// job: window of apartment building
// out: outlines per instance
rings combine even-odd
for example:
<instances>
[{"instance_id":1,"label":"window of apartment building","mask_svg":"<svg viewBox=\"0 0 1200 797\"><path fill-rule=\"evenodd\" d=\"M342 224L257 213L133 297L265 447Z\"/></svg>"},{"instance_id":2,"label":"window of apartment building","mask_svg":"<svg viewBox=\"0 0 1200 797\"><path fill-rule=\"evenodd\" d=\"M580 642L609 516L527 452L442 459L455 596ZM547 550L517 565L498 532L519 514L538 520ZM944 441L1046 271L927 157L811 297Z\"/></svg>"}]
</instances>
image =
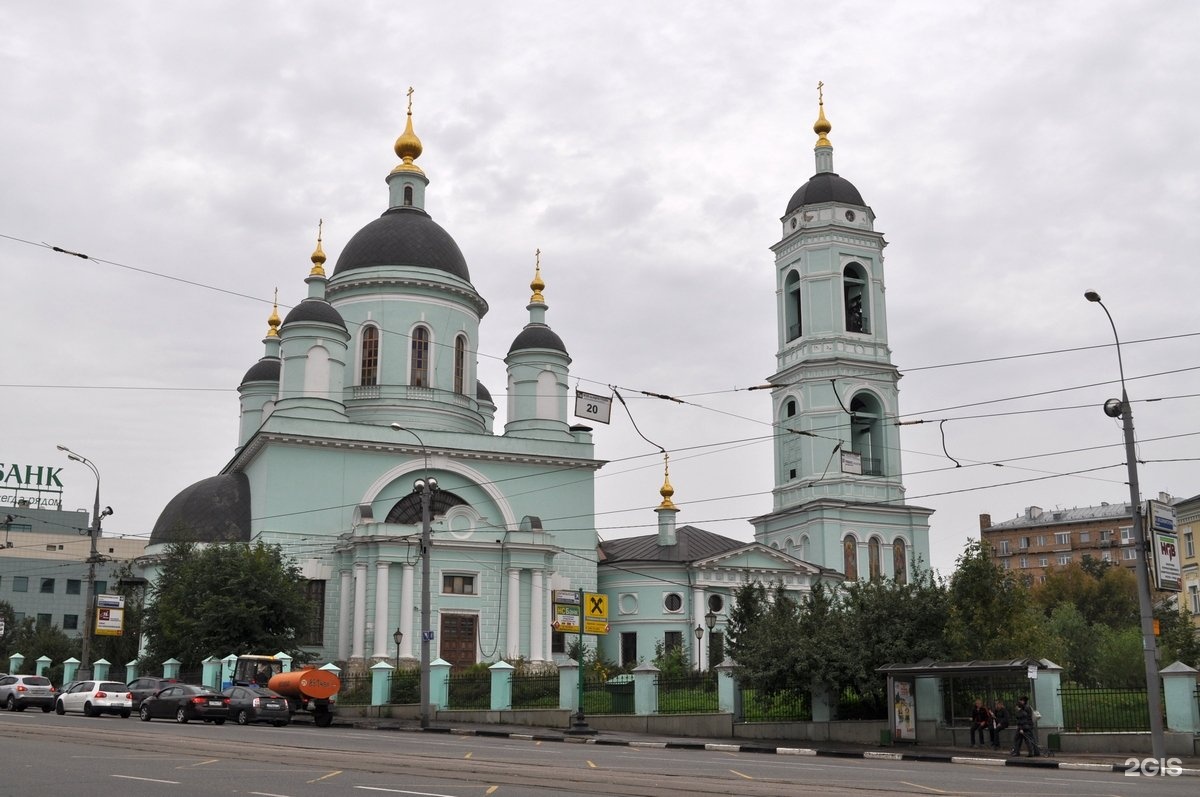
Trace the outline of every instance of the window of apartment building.
<instances>
[{"instance_id":1,"label":"window of apartment building","mask_svg":"<svg viewBox=\"0 0 1200 797\"><path fill-rule=\"evenodd\" d=\"M1185 557L1190 558L1195 556L1195 548L1193 534L1190 530L1184 533L1184 541Z\"/></svg>"},{"instance_id":2,"label":"window of apartment building","mask_svg":"<svg viewBox=\"0 0 1200 797\"><path fill-rule=\"evenodd\" d=\"M1120 537L1122 544L1127 544L1132 542L1132 528L1130 527L1120 528Z\"/></svg>"},{"instance_id":3,"label":"window of apartment building","mask_svg":"<svg viewBox=\"0 0 1200 797\"><path fill-rule=\"evenodd\" d=\"M443 594L475 595L473 575L465 575L447 574L443 576L443 586L442 590Z\"/></svg>"},{"instance_id":4,"label":"window of apartment building","mask_svg":"<svg viewBox=\"0 0 1200 797\"><path fill-rule=\"evenodd\" d=\"M37 613L36 627L40 630L49 628L52 624L52 615L48 613Z\"/></svg>"},{"instance_id":5,"label":"window of apartment building","mask_svg":"<svg viewBox=\"0 0 1200 797\"><path fill-rule=\"evenodd\" d=\"M1113 530L1101 530L1099 533L1099 540L1102 542L1111 542L1113 539Z\"/></svg>"},{"instance_id":6,"label":"window of apartment building","mask_svg":"<svg viewBox=\"0 0 1200 797\"><path fill-rule=\"evenodd\" d=\"M108 585L106 580L94 580L94 594L98 595L107 593L108 589Z\"/></svg>"},{"instance_id":7,"label":"window of apartment building","mask_svg":"<svg viewBox=\"0 0 1200 797\"><path fill-rule=\"evenodd\" d=\"M1038 583L1044 584L1045 583L1047 579L1047 575L1040 575L1038 578Z\"/></svg>"},{"instance_id":8,"label":"window of apartment building","mask_svg":"<svg viewBox=\"0 0 1200 797\"><path fill-rule=\"evenodd\" d=\"M1028 569L1028 557L1020 557L1020 569Z\"/></svg>"},{"instance_id":9,"label":"window of apartment building","mask_svg":"<svg viewBox=\"0 0 1200 797\"><path fill-rule=\"evenodd\" d=\"M1046 535L1038 535L1036 538L1036 543L1039 547L1044 545L1045 547L1047 539Z\"/></svg>"},{"instance_id":10,"label":"window of apartment building","mask_svg":"<svg viewBox=\"0 0 1200 797\"><path fill-rule=\"evenodd\" d=\"M998 551L1000 555L1008 555L1010 552L1009 540L1000 540L998 543Z\"/></svg>"},{"instance_id":11,"label":"window of apartment building","mask_svg":"<svg viewBox=\"0 0 1200 797\"><path fill-rule=\"evenodd\" d=\"M81 579L67 579L66 584L66 594L71 595L77 595L81 594Z\"/></svg>"},{"instance_id":12,"label":"window of apartment building","mask_svg":"<svg viewBox=\"0 0 1200 797\"><path fill-rule=\"evenodd\" d=\"M1122 559L1127 560L1137 560L1137 554L1136 549L1132 548L1127 548L1122 550Z\"/></svg>"},{"instance_id":13,"label":"window of apartment building","mask_svg":"<svg viewBox=\"0 0 1200 797\"><path fill-rule=\"evenodd\" d=\"M1103 551L1102 554L1102 560L1106 562L1112 562L1112 554L1108 551Z\"/></svg>"},{"instance_id":14,"label":"window of apartment building","mask_svg":"<svg viewBox=\"0 0 1200 797\"><path fill-rule=\"evenodd\" d=\"M1024 536L1019 538L1018 547L1021 549L1025 549L1029 548L1030 544L1030 537Z\"/></svg>"},{"instance_id":15,"label":"window of apartment building","mask_svg":"<svg viewBox=\"0 0 1200 797\"><path fill-rule=\"evenodd\" d=\"M1011 562L1008 558L1001 561L1002 568L1009 571Z\"/></svg>"},{"instance_id":16,"label":"window of apartment building","mask_svg":"<svg viewBox=\"0 0 1200 797\"><path fill-rule=\"evenodd\" d=\"M1079 534L1079 542L1082 544L1090 543L1091 533L1088 531L1081 531Z\"/></svg>"},{"instance_id":17,"label":"window of apartment building","mask_svg":"<svg viewBox=\"0 0 1200 797\"><path fill-rule=\"evenodd\" d=\"M1188 590L1189 594L1190 610L1193 615L1200 615L1200 586L1194 585L1189 585Z\"/></svg>"},{"instance_id":18,"label":"window of apartment building","mask_svg":"<svg viewBox=\"0 0 1200 797\"><path fill-rule=\"evenodd\" d=\"M1058 554L1057 561L1058 565L1062 566L1069 565L1072 559L1072 555L1068 553L1066 554Z\"/></svg>"},{"instance_id":19,"label":"window of apartment building","mask_svg":"<svg viewBox=\"0 0 1200 797\"><path fill-rule=\"evenodd\" d=\"M1041 557L1039 561L1039 566L1043 568L1048 566L1048 557Z\"/></svg>"},{"instance_id":20,"label":"window of apartment building","mask_svg":"<svg viewBox=\"0 0 1200 797\"><path fill-rule=\"evenodd\" d=\"M53 594L55 590L55 578L46 578L41 578L39 592L42 594Z\"/></svg>"},{"instance_id":21,"label":"window of apartment building","mask_svg":"<svg viewBox=\"0 0 1200 797\"><path fill-rule=\"evenodd\" d=\"M28 592L28 576L13 576L13 592Z\"/></svg>"},{"instance_id":22,"label":"window of apartment building","mask_svg":"<svg viewBox=\"0 0 1200 797\"><path fill-rule=\"evenodd\" d=\"M1071 536L1070 532L1059 532L1055 534L1055 545L1070 545L1071 541Z\"/></svg>"},{"instance_id":23,"label":"window of apartment building","mask_svg":"<svg viewBox=\"0 0 1200 797\"><path fill-rule=\"evenodd\" d=\"M74 614L65 614L63 618L62 630L67 631L76 630L78 626L78 616Z\"/></svg>"}]
</instances>

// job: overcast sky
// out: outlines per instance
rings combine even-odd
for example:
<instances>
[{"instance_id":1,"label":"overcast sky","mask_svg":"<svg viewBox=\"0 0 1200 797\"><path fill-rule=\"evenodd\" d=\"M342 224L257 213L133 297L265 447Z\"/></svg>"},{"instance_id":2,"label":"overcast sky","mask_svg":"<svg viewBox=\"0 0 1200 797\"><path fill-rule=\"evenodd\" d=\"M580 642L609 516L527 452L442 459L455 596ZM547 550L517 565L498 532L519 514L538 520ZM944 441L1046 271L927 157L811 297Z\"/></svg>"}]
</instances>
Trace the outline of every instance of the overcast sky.
<instances>
[{"instance_id":1,"label":"overcast sky","mask_svg":"<svg viewBox=\"0 0 1200 797\"><path fill-rule=\"evenodd\" d=\"M1137 429L1143 496L1200 494L1200 265L1200 109L1200 4L1179 2L610 3L515 2L11 2L0 6L0 148L5 164L0 209L4 368L0 369L0 462L64 465L65 507L91 507L93 477L54 448L60 442L93 460L102 472L108 533L148 534L165 503L186 485L220 472L236 446L239 379L259 357L275 287L283 310L303 298L319 218L331 266L349 237L383 211L410 84L431 214L458 242L490 310L481 326L480 379L503 400L503 356L526 319L535 248L541 249L549 323L572 353L572 387L605 394L616 385L645 436L669 451L680 522L751 540L748 518L771 511L770 394L745 391L775 372L774 244L789 197L812 173L817 81L823 81L836 171L857 185L888 242L885 269L890 346L902 376L902 431L908 502L932 508L932 564L947 573L984 512L1004 521L1032 505L1067 508L1128 500L1120 423L1101 414L1102 400L1120 394L1112 328L1083 291L1100 291L1119 329ZM652 531L662 460L617 408L610 427L596 426L598 529L605 539ZM637 397L640 390L685 398L686 404ZM52 252L43 243L90 255L91 261Z\"/></svg>"}]
</instances>

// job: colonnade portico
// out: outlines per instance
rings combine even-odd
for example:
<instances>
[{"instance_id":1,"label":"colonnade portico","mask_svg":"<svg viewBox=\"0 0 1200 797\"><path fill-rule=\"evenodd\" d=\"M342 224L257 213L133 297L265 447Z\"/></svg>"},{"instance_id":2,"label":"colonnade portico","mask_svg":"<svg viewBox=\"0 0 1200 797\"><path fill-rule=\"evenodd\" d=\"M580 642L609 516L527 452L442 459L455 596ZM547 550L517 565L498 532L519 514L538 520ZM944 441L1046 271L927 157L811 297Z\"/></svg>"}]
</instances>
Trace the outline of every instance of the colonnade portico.
<instances>
[{"instance_id":1,"label":"colonnade portico","mask_svg":"<svg viewBox=\"0 0 1200 797\"><path fill-rule=\"evenodd\" d=\"M420 648L420 629L416 627L419 599L414 562L379 559L373 563L359 561L340 569L337 642L338 658L343 661L391 660L397 652L392 632L398 628L402 635L399 653L401 659L416 659ZM480 618L477 642L499 639L496 648L508 659L523 657L534 663L552 660L548 624L551 613L550 573L540 568L509 567L504 570L498 586L502 593L497 599L501 605L495 610L487 595L455 596L457 601L452 608L437 598L440 592L436 567L433 577L432 631L438 632L440 613L474 614ZM393 567L400 568L398 588L392 574ZM504 618L499 629L485 624ZM434 655L438 655L441 640L435 636ZM464 598L475 603L470 608L461 604ZM368 594L373 595L373 605L368 605ZM523 583L522 576L527 570L529 574Z\"/></svg>"}]
</instances>

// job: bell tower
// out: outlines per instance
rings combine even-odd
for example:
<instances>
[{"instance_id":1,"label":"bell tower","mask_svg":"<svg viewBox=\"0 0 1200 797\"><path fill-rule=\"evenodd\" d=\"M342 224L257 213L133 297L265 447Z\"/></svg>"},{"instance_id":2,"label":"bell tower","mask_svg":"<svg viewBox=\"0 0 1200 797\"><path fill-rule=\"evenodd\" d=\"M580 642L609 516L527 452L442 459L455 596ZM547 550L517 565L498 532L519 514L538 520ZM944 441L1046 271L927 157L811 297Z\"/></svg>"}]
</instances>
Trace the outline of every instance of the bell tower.
<instances>
[{"instance_id":1,"label":"bell tower","mask_svg":"<svg viewBox=\"0 0 1200 797\"><path fill-rule=\"evenodd\" d=\"M853 184L833 171L832 127L824 113L823 84L818 84L819 110L816 123L815 174L792 195L782 219L781 239L775 245L778 344L776 373L770 377L773 419L775 423L773 511L754 520L756 540L855 578L907 576L916 555L928 566L928 510L904 505L898 420L898 371L889 357L884 281L883 235L874 228L875 215Z\"/></svg>"}]
</instances>

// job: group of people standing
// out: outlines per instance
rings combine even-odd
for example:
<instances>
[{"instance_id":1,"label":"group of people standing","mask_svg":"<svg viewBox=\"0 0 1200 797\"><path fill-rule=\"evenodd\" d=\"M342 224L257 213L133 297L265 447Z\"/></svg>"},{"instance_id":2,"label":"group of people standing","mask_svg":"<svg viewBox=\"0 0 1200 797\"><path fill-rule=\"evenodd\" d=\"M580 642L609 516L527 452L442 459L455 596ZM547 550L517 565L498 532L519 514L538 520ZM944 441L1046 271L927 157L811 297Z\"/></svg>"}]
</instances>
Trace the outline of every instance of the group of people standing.
<instances>
[{"instance_id":1,"label":"group of people standing","mask_svg":"<svg viewBox=\"0 0 1200 797\"><path fill-rule=\"evenodd\" d=\"M989 709L981 699L976 699L972 710L970 746L985 746L985 731L988 736L988 743L992 749L999 749L999 733L1010 726L1010 715L1002 700L996 700L993 708ZM1040 755L1040 749L1037 742L1034 710L1029 705L1027 697L1023 696L1018 699L1014 712L1017 730L1014 735L1013 749L1009 753L1013 756L1019 756L1023 743L1028 750L1028 755L1032 757Z\"/></svg>"}]
</instances>

